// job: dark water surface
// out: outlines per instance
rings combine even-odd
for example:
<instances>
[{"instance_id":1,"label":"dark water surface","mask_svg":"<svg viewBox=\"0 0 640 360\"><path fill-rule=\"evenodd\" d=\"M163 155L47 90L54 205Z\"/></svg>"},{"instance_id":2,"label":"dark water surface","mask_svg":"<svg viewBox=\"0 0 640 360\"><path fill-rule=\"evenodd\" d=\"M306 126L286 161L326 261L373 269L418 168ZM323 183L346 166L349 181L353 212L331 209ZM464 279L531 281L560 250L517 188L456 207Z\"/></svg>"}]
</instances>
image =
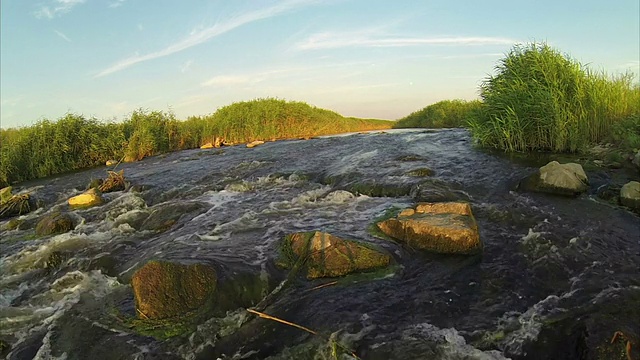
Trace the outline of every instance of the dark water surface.
<instances>
[{"instance_id":1,"label":"dark water surface","mask_svg":"<svg viewBox=\"0 0 640 360\"><path fill-rule=\"evenodd\" d=\"M518 181L535 169L474 148L466 130L423 131L360 134L268 143L250 150L242 146L214 150L188 150L119 166L132 186L128 191L105 194L105 205L71 212L79 226L67 234L35 238L32 230L39 217L52 211L69 211L66 199L81 192L92 178L105 177L104 167L22 185L45 204L42 209L22 217L21 229L0 232L0 338L12 346L8 359L332 359L331 339L339 341L363 359L573 359L605 357L613 345L608 344L615 331L622 331L638 353L640 325L640 218L624 209L601 202L591 194L609 177L603 173L587 173L598 180L589 193L574 199L515 191ZM396 263L390 270L342 279L337 285L311 290L331 280L293 279L264 305L264 312L320 332L324 336L313 336L301 330L248 314L241 308L203 322L192 335L163 341L137 334L116 319L135 315L130 280L132 273L149 259L209 262L224 276L252 273L275 287L288 273L274 265L280 240L290 232L321 230L345 238L373 243L389 251ZM480 256L447 256L422 253L376 237L366 229L390 207L407 207L424 200L469 200L480 229L485 252ZM158 211L168 213L172 221L165 232L141 229L134 219ZM436 175L426 178L407 176L408 171L425 167L432 169Z\"/></svg>"}]
</instances>

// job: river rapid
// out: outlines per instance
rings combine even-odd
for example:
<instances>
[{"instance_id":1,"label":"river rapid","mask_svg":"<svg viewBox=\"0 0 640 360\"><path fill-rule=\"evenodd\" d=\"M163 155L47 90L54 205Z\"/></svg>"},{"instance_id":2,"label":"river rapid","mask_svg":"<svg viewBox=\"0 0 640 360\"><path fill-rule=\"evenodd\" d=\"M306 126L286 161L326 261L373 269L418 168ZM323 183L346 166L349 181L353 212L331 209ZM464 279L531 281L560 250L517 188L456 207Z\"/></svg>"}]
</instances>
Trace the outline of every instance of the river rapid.
<instances>
[{"instance_id":1,"label":"river rapid","mask_svg":"<svg viewBox=\"0 0 640 360\"><path fill-rule=\"evenodd\" d=\"M14 192L29 191L45 206L23 217L18 229L0 231L0 339L11 347L3 351L7 359L353 359L349 353L334 354L334 340L362 359L585 359L614 355L624 360L624 341L630 340L634 357L640 352L640 218L627 210L601 201L594 195L598 187L616 180L604 171L588 171L592 189L580 197L570 198L518 191L518 182L546 162L531 160L523 162L478 150L465 130L397 130L311 139L270 142L252 149L240 146L206 150L187 150L120 165L130 186L127 190L105 194L105 205L81 210L69 210L66 199L83 191L90 180L107 176L103 167L15 185ZM202 261L214 264L222 275L251 273L272 284L267 293L283 283L288 271L275 266L280 242L287 233L321 230L340 237L374 244L390 252L395 262L390 268L367 275L347 276L334 285L313 289L334 279L307 280L297 276L271 296L261 311L319 332L319 336L248 313L241 307L204 321L192 334L159 341L124 325L123 318L136 316L130 281L133 273L148 260ZM421 201L463 200L470 202L485 247L481 256L457 256L423 253L375 236L369 226L390 208L405 208ZM33 229L39 218L53 211L69 211L77 225L72 232L36 238ZM136 219L164 209L171 220L163 230L142 228ZM409 176L409 171L426 167L434 171L431 177ZM616 330L625 335L609 344Z\"/></svg>"}]
</instances>

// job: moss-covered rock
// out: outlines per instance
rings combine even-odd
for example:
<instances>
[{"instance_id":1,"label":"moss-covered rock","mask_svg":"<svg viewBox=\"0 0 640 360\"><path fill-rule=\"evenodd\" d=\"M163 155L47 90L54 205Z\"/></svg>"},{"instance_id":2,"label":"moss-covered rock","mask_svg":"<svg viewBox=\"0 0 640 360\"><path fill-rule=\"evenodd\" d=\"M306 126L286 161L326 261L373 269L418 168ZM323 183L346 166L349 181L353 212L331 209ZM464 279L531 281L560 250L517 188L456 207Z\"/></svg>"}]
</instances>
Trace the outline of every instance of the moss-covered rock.
<instances>
[{"instance_id":1,"label":"moss-covered rock","mask_svg":"<svg viewBox=\"0 0 640 360\"><path fill-rule=\"evenodd\" d=\"M56 212L51 214L45 215L38 223L35 230L37 235L42 236L64 233L74 229L75 225L73 220L71 216L67 213L60 213Z\"/></svg>"},{"instance_id":2,"label":"moss-covered rock","mask_svg":"<svg viewBox=\"0 0 640 360\"><path fill-rule=\"evenodd\" d=\"M68 203L71 207L78 208L90 207L100 205L103 203L102 199L99 193L94 189L90 189L84 193L73 197L68 200Z\"/></svg>"},{"instance_id":3,"label":"moss-covered rock","mask_svg":"<svg viewBox=\"0 0 640 360\"><path fill-rule=\"evenodd\" d=\"M379 222L378 226L381 231L392 238L406 243L412 247L439 253L454 254L475 254L481 252L482 248L477 225L468 203L460 202L448 202L446 203L419 203L416 207L403 210L395 217Z\"/></svg>"},{"instance_id":4,"label":"moss-covered rock","mask_svg":"<svg viewBox=\"0 0 640 360\"><path fill-rule=\"evenodd\" d=\"M137 271L133 276L131 281L135 298L136 308L140 318L147 319L164 319L183 315L191 311L197 310L206 305L211 298L216 288L217 276L215 269L211 266L206 264L197 264L187 265L164 261L150 261Z\"/></svg>"},{"instance_id":5,"label":"moss-covered rock","mask_svg":"<svg viewBox=\"0 0 640 360\"><path fill-rule=\"evenodd\" d=\"M640 210L640 182L635 181L631 181L626 184L621 188L620 193L620 201L622 205L630 208L636 210Z\"/></svg>"},{"instance_id":6,"label":"moss-covered rock","mask_svg":"<svg viewBox=\"0 0 640 360\"><path fill-rule=\"evenodd\" d=\"M29 194L22 194L20 195L15 195L11 196L8 200L0 204L0 219L2 219L25 214L33 210L35 207Z\"/></svg>"},{"instance_id":7,"label":"moss-covered rock","mask_svg":"<svg viewBox=\"0 0 640 360\"><path fill-rule=\"evenodd\" d=\"M540 168L539 171L533 174L521 182L523 189L530 191L572 196L585 192L588 188L589 181L581 165L574 163L569 163L561 164L556 161L552 161Z\"/></svg>"},{"instance_id":8,"label":"moss-covered rock","mask_svg":"<svg viewBox=\"0 0 640 360\"><path fill-rule=\"evenodd\" d=\"M284 267L292 268L299 264L305 267L307 271L307 278L311 279L323 277L336 277L346 275L353 272L373 269L390 265L391 256L382 251L355 241L342 239L327 233L317 231L313 232L304 232L287 235L283 241L281 257L278 262Z\"/></svg>"}]
</instances>

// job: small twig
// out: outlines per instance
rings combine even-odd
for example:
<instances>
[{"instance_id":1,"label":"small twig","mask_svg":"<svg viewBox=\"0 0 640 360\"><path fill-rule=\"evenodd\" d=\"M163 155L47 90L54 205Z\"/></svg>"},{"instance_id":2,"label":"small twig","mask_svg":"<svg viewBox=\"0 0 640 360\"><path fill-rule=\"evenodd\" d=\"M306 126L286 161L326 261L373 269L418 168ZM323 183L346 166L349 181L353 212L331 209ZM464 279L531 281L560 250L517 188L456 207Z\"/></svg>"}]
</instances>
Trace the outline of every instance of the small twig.
<instances>
[{"instance_id":1,"label":"small twig","mask_svg":"<svg viewBox=\"0 0 640 360\"><path fill-rule=\"evenodd\" d=\"M350 353L350 354L355 360L361 360L354 352L338 342L315 331L305 327L282 319L260 312L250 309L245 309L250 313L257 315L261 318L267 319L282 323L299 329L308 332L308 333L322 337L322 338L331 342L342 349Z\"/></svg>"},{"instance_id":2,"label":"small twig","mask_svg":"<svg viewBox=\"0 0 640 360\"><path fill-rule=\"evenodd\" d=\"M149 317L140 310L141 309L136 308L137 311L144 319L149 320Z\"/></svg>"},{"instance_id":3,"label":"small twig","mask_svg":"<svg viewBox=\"0 0 640 360\"><path fill-rule=\"evenodd\" d=\"M326 287L334 285L338 283L338 281L333 281L331 282L319 285L308 290L306 291L309 292L315 290L317 290Z\"/></svg>"},{"instance_id":4,"label":"small twig","mask_svg":"<svg viewBox=\"0 0 640 360\"><path fill-rule=\"evenodd\" d=\"M303 326L280 319L261 312L256 311L251 309L247 309L247 311L260 317L263 318L276 321L287 325L292 326L297 328L315 335L318 335L318 333L310 329Z\"/></svg>"}]
</instances>

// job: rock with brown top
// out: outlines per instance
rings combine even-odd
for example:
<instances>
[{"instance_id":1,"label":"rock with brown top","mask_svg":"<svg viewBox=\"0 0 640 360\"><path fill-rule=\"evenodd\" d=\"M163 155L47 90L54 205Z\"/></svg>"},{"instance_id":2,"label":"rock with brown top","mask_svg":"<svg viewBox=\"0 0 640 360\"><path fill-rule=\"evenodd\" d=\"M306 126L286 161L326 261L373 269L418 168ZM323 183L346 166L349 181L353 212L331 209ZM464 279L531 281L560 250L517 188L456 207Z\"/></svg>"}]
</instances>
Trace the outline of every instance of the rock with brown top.
<instances>
[{"instance_id":1,"label":"rock with brown top","mask_svg":"<svg viewBox=\"0 0 640 360\"><path fill-rule=\"evenodd\" d=\"M327 233L317 231L296 233L285 236L282 251L282 256L279 263L285 267L292 268L298 264L303 264L307 271L307 278L311 279L323 277L336 277L346 275L353 272L373 269L387 266L391 260L391 256L382 251L355 241L342 239Z\"/></svg>"},{"instance_id":2,"label":"rock with brown top","mask_svg":"<svg viewBox=\"0 0 640 360\"><path fill-rule=\"evenodd\" d=\"M562 195L574 196L586 191L588 188L589 181L581 165L574 163L561 164L556 161L551 161L521 183L525 190Z\"/></svg>"},{"instance_id":3,"label":"rock with brown top","mask_svg":"<svg viewBox=\"0 0 640 360\"><path fill-rule=\"evenodd\" d=\"M476 254L482 252L482 244L479 237L478 228L468 203L460 202L445 202L441 203L418 203L416 207L403 210L395 217L380 222L376 225L383 233L412 247L437 253L454 254Z\"/></svg>"},{"instance_id":4,"label":"rock with brown top","mask_svg":"<svg viewBox=\"0 0 640 360\"><path fill-rule=\"evenodd\" d=\"M136 308L139 317L143 319L163 319L175 317L203 308L211 300L217 284L217 275L214 268L206 264L197 264L187 265L164 261L150 261L134 273L131 282L135 298Z\"/></svg>"},{"instance_id":5,"label":"rock with brown top","mask_svg":"<svg viewBox=\"0 0 640 360\"><path fill-rule=\"evenodd\" d=\"M97 189L92 188L82 194L73 197L68 200L68 204L73 207L90 207L100 205L102 204L102 199L100 195L96 190Z\"/></svg>"},{"instance_id":6,"label":"rock with brown top","mask_svg":"<svg viewBox=\"0 0 640 360\"><path fill-rule=\"evenodd\" d=\"M22 194L18 195L13 195L7 200L0 203L0 219L2 219L25 214L35 209L35 205L29 194Z\"/></svg>"}]
</instances>

